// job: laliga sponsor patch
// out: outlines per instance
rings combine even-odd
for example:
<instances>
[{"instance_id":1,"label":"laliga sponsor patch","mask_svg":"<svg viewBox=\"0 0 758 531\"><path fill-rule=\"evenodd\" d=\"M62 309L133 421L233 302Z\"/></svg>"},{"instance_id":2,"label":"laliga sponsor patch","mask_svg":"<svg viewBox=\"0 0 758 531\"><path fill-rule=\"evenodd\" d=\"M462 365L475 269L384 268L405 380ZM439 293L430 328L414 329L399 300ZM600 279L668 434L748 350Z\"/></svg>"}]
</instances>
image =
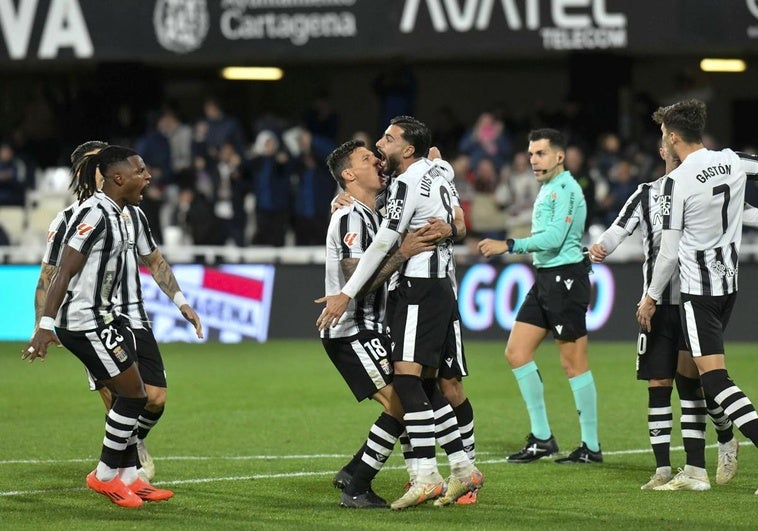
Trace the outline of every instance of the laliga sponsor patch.
<instances>
[{"instance_id":1,"label":"laliga sponsor patch","mask_svg":"<svg viewBox=\"0 0 758 531\"><path fill-rule=\"evenodd\" d=\"M356 232L347 232L343 238L343 242L350 248L352 248L355 244L358 239L359 234Z\"/></svg>"},{"instance_id":2,"label":"laliga sponsor patch","mask_svg":"<svg viewBox=\"0 0 758 531\"><path fill-rule=\"evenodd\" d=\"M77 227L77 233L82 237L86 235L86 234L94 229L94 227L88 224L84 223L80 223Z\"/></svg>"}]
</instances>

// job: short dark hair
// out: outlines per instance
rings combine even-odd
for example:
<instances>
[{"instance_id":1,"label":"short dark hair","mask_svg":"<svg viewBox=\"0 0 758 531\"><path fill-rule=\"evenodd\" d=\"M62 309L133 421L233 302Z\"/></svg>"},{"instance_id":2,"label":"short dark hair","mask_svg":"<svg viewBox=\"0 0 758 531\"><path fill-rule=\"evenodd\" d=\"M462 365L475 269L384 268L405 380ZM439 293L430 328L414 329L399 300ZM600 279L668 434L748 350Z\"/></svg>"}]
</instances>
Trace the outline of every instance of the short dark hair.
<instances>
[{"instance_id":1,"label":"short dark hair","mask_svg":"<svg viewBox=\"0 0 758 531\"><path fill-rule=\"evenodd\" d=\"M427 156L432 143L431 132L428 126L424 123L411 116L401 115L403 116L397 116L391 119L390 124L395 125L403 129L402 138L407 142L414 147L416 158Z\"/></svg>"},{"instance_id":2,"label":"short dark hair","mask_svg":"<svg viewBox=\"0 0 758 531\"><path fill-rule=\"evenodd\" d=\"M367 146L363 140L350 140L339 146L330 153L326 159L326 163L333 177L342 189L345 190L345 182L342 176L342 172L349 167L349 157L356 149Z\"/></svg>"},{"instance_id":3,"label":"short dark hair","mask_svg":"<svg viewBox=\"0 0 758 531\"><path fill-rule=\"evenodd\" d=\"M528 137L528 141L531 142L544 139L548 140L552 148L556 149L564 152L567 146L567 141L565 135L556 129L550 128L541 128L539 129L535 129L529 132Z\"/></svg>"},{"instance_id":4,"label":"short dark hair","mask_svg":"<svg viewBox=\"0 0 758 531\"><path fill-rule=\"evenodd\" d=\"M83 156L89 152L96 150L101 150L110 145L106 142L95 140L91 140L83 143L76 147L72 152L70 156L70 162L75 165Z\"/></svg>"},{"instance_id":5,"label":"short dark hair","mask_svg":"<svg viewBox=\"0 0 758 531\"><path fill-rule=\"evenodd\" d=\"M707 115L706 104L700 100L694 99L680 101L668 106L664 106L660 107L653 113L652 118L655 123L664 125L667 130L679 134L684 141L688 143L694 143L701 142L705 127Z\"/></svg>"}]
</instances>

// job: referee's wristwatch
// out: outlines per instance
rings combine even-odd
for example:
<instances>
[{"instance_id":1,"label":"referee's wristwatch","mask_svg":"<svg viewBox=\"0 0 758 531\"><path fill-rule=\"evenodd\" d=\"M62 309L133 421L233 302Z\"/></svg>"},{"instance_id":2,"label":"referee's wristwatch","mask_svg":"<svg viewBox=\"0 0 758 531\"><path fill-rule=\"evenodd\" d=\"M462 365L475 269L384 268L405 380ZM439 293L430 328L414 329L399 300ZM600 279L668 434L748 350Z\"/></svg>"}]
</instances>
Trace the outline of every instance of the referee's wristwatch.
<instances>
[{"instance_id":1,"label":"referee's wristwatch","mask_svg":"<svg viewBox=\"0 0 758 531\"><path fill-rule=\"evenodd\" d=\"M511 253L513 252L514 245L515 243L514 239L509 238L505 240L508 247L508 252Z\"/></svg>"}]
</instances>

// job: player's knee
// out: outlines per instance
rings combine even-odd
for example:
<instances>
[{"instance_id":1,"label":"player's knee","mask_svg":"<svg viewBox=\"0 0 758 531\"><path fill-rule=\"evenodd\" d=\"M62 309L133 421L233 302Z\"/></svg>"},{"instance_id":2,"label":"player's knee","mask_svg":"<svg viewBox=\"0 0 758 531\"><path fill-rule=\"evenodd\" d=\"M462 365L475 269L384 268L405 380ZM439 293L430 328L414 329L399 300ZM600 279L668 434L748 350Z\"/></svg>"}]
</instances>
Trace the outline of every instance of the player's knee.
<instances>
[{"instance_id":1,"label":"player's knee","mask_svg":"<svg viewBox=\"0 0 758 531\"><path fill-rule=\"evenodd\" d=\"M146 385L147 400L146 409L154 413L162 411L165 407L167 393L165 388Z\"/></svg>"},{"instance_id":2,"label":"player's knee","mask_svg":"<svg viewBox=\"0 0 758 531\"><path fill-rule=\"evenodd\" d=\"M441 378L439 381L439 386L444 396L453 407L456 407L466 400L466 398L462 383L458 378Z\"/></svg>"}]
</instances>

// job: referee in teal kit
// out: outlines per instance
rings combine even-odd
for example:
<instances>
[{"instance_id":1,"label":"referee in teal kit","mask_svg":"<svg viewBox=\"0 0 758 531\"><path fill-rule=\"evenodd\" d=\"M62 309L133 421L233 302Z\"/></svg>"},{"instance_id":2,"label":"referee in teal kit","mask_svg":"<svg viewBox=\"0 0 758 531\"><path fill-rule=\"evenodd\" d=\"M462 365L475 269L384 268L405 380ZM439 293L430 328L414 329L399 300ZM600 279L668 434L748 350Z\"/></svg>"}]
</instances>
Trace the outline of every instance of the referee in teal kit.
<instances>
[{"instance_id":1,"label":"referee in teal kit","mask_svg":"<svg viewBox=\"0 0 758 531\"><path fill-rule=\"evenodd\" d=\"M505 350L505 356L514 373L530 417L531 429L523 449L507 457L510 463L527 463L558 453L558 445L549 425L544 398L543 382L534 358L535 352L550 330L558 347L562 365L568 377L578 411L581 431L581 444L566 457L555 460L560 464L580 464L601 463L603 459L598 438L597 405L596 387L588 364L586 318L590 297L589 260L584 257L581 241L584 230L587 210L582 190L572 175L564 169L566 141L562 133L554 129L535 129L529 133L528 155L536 178L542 185L534 205L532 217L532 233L531 237L502 241L486 239L479 242L479 250L484 257L507 253L533 253L533 263L536 269L536 279L519 310Z\"/></svg>"}]
</instances>

